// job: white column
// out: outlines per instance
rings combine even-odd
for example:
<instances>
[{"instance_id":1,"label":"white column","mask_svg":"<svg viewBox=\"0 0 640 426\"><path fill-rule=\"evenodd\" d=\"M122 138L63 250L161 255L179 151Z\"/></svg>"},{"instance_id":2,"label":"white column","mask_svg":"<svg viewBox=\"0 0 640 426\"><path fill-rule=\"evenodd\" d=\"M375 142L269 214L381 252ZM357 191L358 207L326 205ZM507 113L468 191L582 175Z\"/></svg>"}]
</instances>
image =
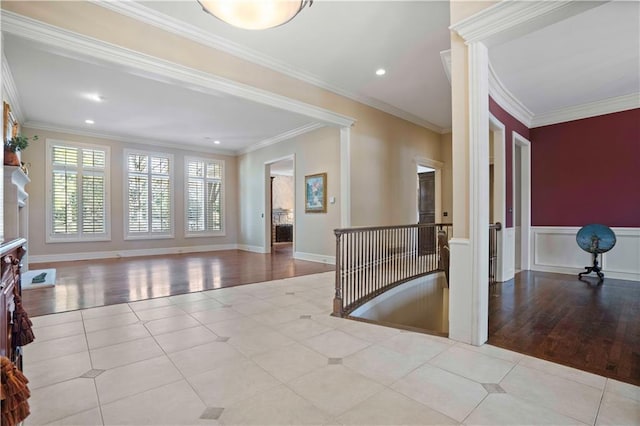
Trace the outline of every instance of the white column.
<instances>
[{"instance_id":1,"label":"white column","mask_svg":"<svg viewBox=\"0 0 640 426\"><path fill-rule=\"evenodd\" d=\"M489 120L488 97L488 52L486 46L479 42L474 42L466 46L467 62L467 107L466 128L468 137L456 134L454 125L453 145L454 169L454 184L453 191L459 195L454 197L454 237L451 241L450 308L450 338L475 345L480 345L487 341L488 333L488 257L489 195ZM459 225L463 231L460 234L455 231ZM465 207L467 211L455 214ZM457 117L459 121L465 117Z\"/></svg>"}]
</instances>

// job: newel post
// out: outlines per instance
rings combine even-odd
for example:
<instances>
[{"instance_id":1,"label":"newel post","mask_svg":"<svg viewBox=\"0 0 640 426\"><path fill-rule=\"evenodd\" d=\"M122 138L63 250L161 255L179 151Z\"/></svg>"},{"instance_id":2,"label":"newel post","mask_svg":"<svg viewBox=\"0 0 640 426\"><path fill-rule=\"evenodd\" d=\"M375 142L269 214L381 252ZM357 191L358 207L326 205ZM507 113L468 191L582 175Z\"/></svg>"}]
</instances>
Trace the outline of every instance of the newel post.
<instances>
[{"instance_id":1,"label":"newel post","mask_svg":"<svg viewBox=\"0 0 640 426\"><path fill-rule=\"evenodd\" d=\"M334 232L336 236L336 257L335 272L336 270L335 279L335 296L333 302L333 316L343 317L343 305L342 288L341 271L342 267L341 250L341 238L342 234L341 230L337 229Z\"/></svg>"}]
</instances>

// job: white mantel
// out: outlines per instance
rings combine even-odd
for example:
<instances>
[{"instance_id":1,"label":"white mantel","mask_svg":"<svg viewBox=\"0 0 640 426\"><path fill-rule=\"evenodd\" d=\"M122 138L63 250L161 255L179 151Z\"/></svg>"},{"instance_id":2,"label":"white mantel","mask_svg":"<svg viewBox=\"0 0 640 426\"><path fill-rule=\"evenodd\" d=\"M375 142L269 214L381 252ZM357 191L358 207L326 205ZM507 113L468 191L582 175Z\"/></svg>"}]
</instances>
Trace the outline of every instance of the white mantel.
<instances>
[{"instance_id":1,"label":"white mantel","mask_svg":"<svg viewBox=\"0 0 640 426\"><path fill-rule=\"evenodd\" d=\"M24 238L28 240L28 194L25 187L30 181L29 177L17 166L8 166L4 165L4 186L3 190L4 206L4 239L7 241L17 238ZM28 270L28 249L27 253L23 259L23 272Z\"/></svg>"}]
</instances>

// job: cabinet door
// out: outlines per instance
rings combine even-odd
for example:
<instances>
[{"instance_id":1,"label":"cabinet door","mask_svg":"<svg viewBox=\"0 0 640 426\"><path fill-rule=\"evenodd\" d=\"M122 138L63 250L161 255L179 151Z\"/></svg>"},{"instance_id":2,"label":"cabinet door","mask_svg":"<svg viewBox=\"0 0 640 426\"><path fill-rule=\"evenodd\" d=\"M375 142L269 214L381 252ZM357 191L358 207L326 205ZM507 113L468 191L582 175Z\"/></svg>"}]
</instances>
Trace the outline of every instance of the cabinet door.
<instances>
[{"instance_id":1,"label":"cabinet door","mask_svg":"<svg viewBox=\"0 0 640 426\"><path fill-rule=\"evenodd\" d=\"M15 307L14 302L14 289L15 285L13 272L11 267L6 267L2 275L0 298L0 355L5 356L11 359L12 351L11 339L12 335L12 320L13 312Z\"/></svg>"}]
</instances>

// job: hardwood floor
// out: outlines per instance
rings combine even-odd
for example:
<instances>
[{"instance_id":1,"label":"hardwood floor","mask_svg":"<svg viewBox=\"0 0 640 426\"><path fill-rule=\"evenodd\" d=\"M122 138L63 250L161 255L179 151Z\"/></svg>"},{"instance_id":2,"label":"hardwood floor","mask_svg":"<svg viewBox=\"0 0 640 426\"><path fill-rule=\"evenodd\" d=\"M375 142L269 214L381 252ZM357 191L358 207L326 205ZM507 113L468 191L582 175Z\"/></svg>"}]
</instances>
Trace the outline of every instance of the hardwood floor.
<instances>
[{"instance_id":1,"label":"hardwood floor","mask_svg":"<svg viewBox=\"0 0 640 426\"><path fill-rule=\"evenodd\" d=\"M511 281L496 284L489 301L489 343L497 346L630 383L640 386L640 283L606 278L601 286L585 283L570 275L526 271L520 273ZM284 278L334 270L332 265L293 260L290 246L276 246L271 256L234 250L218 252L31 265L31 269L57 268L57 283L55 287L23 291L24 306L31 316L140 300Z\"/></svg>"},{"instance_id":2,"label":"hardwood floor","mask_svg":"<svg viewBox=\"0 0 640 426\"><path fill-rule=\"evenodd\" d=\"M606 278L602 285L598 286L593 278L590 284L578 280L577 276L538 272L526 271L517 274L515 279L504 283L498 283L490 295L489 308L489 343L497 346L637 385L640 385L640 283Z\"/></svg>"},{"instance_id":3,"label":"hardwood floor","mask_svg":"<svg viewBox=\"0 0 640 426\"><path fill-rule=\"evenodd\" d=\"M23 303L30 317L53 313L160 297L212 289L273 280L335 270L333 265L310 262L293 259L291 245L275 245L271 255L235 250L162 256L34 264L30 265L30 269L57 268L56 286L23 291Z\"/></svg>"}]
</instances>

